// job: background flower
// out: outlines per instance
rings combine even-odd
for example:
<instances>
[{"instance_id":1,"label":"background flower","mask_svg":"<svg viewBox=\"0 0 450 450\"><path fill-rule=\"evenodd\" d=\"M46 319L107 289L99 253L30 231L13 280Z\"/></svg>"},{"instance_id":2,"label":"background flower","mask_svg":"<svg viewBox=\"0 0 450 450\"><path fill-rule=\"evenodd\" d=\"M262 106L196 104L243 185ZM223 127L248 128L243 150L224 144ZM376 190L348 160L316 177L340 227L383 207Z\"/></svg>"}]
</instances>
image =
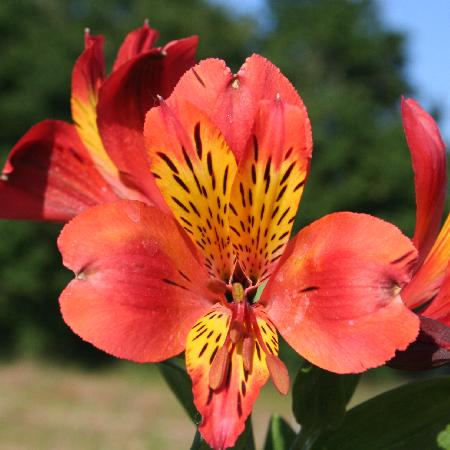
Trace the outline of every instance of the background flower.
<instances>
[{"instance_id":1,"label":"background flower","mask_svg":"<svg viewBox=\"0 0 450 450\"><path fill-rule=\"evenodd\" d=\"M119 50L110 76L106 78L102 36L90 36L89 30L85 32L85 49L75 64L72 75L72 91L71 102L74 125L59 121L48 120L33 126L12 149L2 173L0 184L1 218L36 219L67 221L87 207L124 197L139 199L152 204L162 204L151 176L141 177L146 163L142 134L145 113L155 102L158 95L165 97L169 95L178 79L193 64L197 41L195 37L171 42L163 47L153 47L159 34L146 24L128 35Z\"/></svg>"},{"instance_id":2,"label":"background flower","mask_svg":"<svg viewBox=\"0 0 450 450\"><path fill-rule=\"evenodd\" d=\"M405 369L420 370L438 366L450 362L450 304L449 295L450 275L448 270L450 258L450 215L441 227L442 218L447 192L446 152L445 146L436 123L431 116L424 111L416 101L402 99L402 114L406 137L411 154L414 171L417 209L416 216L416 226L413 239L415 245L419 252L419 258L415 273L410 282L401 290L401 296L406 305L417 312L421 320L421 332L417 340L404 352L399 353L389 365Z\"/></svg>"}]
</instances>

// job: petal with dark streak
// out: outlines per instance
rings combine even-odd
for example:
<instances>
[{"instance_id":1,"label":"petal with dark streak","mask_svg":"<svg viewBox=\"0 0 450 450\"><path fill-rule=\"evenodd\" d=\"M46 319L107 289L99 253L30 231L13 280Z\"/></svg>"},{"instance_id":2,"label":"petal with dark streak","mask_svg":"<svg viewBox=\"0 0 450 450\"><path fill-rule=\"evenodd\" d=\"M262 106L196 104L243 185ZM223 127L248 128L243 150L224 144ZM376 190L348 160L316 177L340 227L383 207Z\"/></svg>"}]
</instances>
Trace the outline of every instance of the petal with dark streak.
<instances>
[{"instance_id":1,"label":"petal with dark streak","mask_svg":"<svg viewBox=\"0 0 450 450\"><path fill-rule=\"evenodd\" d=\"M233 267L233 256L229 236L228 210L232 183L236 172L235 158L218 129L214 126L192 105L186 104L177 111L163 103L160 107L150 110L147 116L144 130L153 173L164 198L181 225L203 253L207 267L212 277L220 278L228 283Z\"/></svg>"},{"instance_id":2,"label":"petal with dark streak","mask_svg":"<svg viewBox=\"0 0 450 450\"><path fill-rule=\"evenodd\" d=\"M140 362L155 362L167 359L183 351L188 333L195 321L209 310L219 297L207 289L208 276L194 247L171 216L167 216L158 209L136 201L121 201L88 209L65 226L58 241L64 264L77 275L61 294L60 303L63 318L76 334L97 347L117 357Z\"/></svg>"},{"instance_id":3,"label":"petal with dark streak","mask_svg":"<svg viewBox=\"0 0 450 450\"><path fill-rule=\"evenodd\" d=\"M313 363L327 370L339 373L356 373L382 364L394 356L395 351L404 349L416 338L419 328L419 319L403 303L399 294L400 288L409 281L417 254L412 242L392 225L369 215L348 213L336 213L324 217L302 230L288 246L276 271L267 284L260 301L266 308L266 312L286 341L301 355Z\"/></svg>"},{"instance_id":4,"label":"petal with dark streak","mask_svg":"<svg viewBox=\"0 0 450 450\"><path fill-rule=\"evenodd\" d=\"M308 172L312 149L312 141L310 125L305 108L286 104L280 97L271 101L262 101L255 122L254 128L244 156L240 162L238 172L233 184L229 214L232 245L247 276L255 283L263 281L269 277L272 269L280 258L288 241Z\"/></svg>"},{"instance_id":5,"label":"petal with dark streak","mask_svg":"<svg viewBox=\"0 0 450 450\"><path fill-rule=\"evenodd\" d=\"M15 145L8 158L0 180L0 214L1 218L36 220L67 221L87 208L102 203L114 201L117 197L99 173L90 158L73 125L60 121L47 120L34 125Z\"/></svg>"},{"instance_id":6,"label":"petal with dark streak","mask_svg":"<svg viewBox=\"0 0 450 450\"><path fill-rule=\"evenodd\" d=\"M228 359L226 363L224 379L219 388L214 390L210 386L210 368L218 351L224 344L229 327L230 317L229 310L221 306L216 306L213 310L198 320L188 335L186 347L186 361L187 369L193 381L194 402L202 417L202 422L199 427L200 432L208 444L215 449L225 449L233 446L237 438L244 429L246 420L250 413L261 388L266 382L269 375L265 360L267 356L256 343L250 372L244 366L243 343L233 344L230 340L228 348ZM278 342L276 332L272 325L268 326L262 318L257 318L260 328L264 327L264 338L274 353L278 354Z\"/></svg>"}]
</instances>

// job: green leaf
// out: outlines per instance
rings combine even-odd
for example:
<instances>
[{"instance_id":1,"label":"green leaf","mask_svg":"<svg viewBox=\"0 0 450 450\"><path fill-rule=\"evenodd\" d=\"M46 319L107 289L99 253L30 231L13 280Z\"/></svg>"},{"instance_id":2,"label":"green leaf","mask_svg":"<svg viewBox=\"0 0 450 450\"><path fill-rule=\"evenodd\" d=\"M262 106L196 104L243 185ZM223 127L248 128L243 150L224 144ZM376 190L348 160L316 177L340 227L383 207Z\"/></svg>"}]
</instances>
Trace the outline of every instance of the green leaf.
<instances>
[{"instance_id":1,"label":"green leaf","mask_svg":"<svg viewBox=\"0 0 450 450\"><path fill-rule=\"evenodd\" d=\"M323 370L307 362L305 362L300 368L295 379L293 387L293 410L296 420L302 427L302 434L306 431L315 432L319 430L333 429L339 426L343 420L346 412L346 407L353 394L359 380L359 375L340 375Z\"/></svg>"},{"instance_id":2,"label":"green leaf","mask_svg":"<svg viewBox=\"0 0 450 450\"><path fill-rule=\"evenodd\" d=\"M201 436L201 435L197 429L196 431L193 442L190 448L190 450L210 450L210 448L206 443Z\"/></svg>"},{"instance_id":3,"label":"green leaf","mask_svg":"<svg viewBox=\"0 0 450 450\"><path fill-rule=\"evenodd\" d=\"M274 414L271 418L267 435L264 447L264 450L285 450L289 449L291 445L295 438L295 433L287 422L282 417Z\"/></svg>"},{"instance_id":4,"label":"green leaf","mask_svg":"<svg viewBox=\"0 0 450 450\"><path fill-rule=\"evenodd\" d=\"M250 416L247 420L245 429L238 439L234 447L228 450L255 450L255 445L252 426L251 418ZM210 450L210 448L206 442L202 438L198 430L197 430L192 444L190 450Z\"/></svg>"},{"instance_id":5,"label":"green leaf","mask_svg":"<svg viewBox=\"0 0 450 450\"><path fill-rule=\"evenodd\" d=\"M339 429L321 436L313 447L314 450L387 450L405 450L418 449L435 450L439 449L437 442L438 433L450 422L450 377L445 377L410 383L393 390L384 393L353 408L348 412L342 425ZM440 436L444 443L445 434Z\"/></svg>"},{"instance_id":6,"label":"green leaf","mask_svg":"<svg viewBox=\"0 0 450 450\"><path fill-rule=\"evenodd\" d=\"M192 385L191 379L182 366L173 359L158 364L160 370L163 376L170 388L194 423L197 424L200 422L201 418L193 402Z\"/></svg>"},{"instance_id":7,"label":"green leaf","mask_svg":"<svg viewBox=\"0 0 450 450\"><path fill-rule=\"evenodd\" d=\"M446 428L438 434L437 441L439 447L444 450L450 450L450 424L448 424Z\"/></svg>"},{"instance_id":8,"label":"green leaf","mask_svg":"<svg viewBox=\"0 0 450 450\"><path fill-rule=\"evenodd\" d=\"M251 416L247 420L245 429L238 439L232 450L255 450L255 444Z\"/></svg>"}]
</instances>

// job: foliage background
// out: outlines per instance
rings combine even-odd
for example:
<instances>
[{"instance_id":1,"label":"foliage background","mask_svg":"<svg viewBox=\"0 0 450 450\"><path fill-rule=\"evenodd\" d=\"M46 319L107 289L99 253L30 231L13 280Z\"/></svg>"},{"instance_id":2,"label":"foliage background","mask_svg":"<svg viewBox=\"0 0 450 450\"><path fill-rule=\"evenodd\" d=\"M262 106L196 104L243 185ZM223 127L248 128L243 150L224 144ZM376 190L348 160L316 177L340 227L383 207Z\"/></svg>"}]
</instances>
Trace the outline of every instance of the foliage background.
<instances>
[{"instance_id":1,"label":"foliage background","mask_svg":"<svg viewBox=\"0 0 450 450\"><path fill-rule=\"evenodd\" d=\"M296 86L308 107L314 134L314 155L311 174L300 208L296 229L328 213L339 210L348 210L372 213L395 223L410 235L414 225L414 198L411 166L400 123L399 100L401 95L414 95L405 76L404 35L386 29L381 25L374 2L367 0L267 0L268 20L262 24L251 17L235 16L221 7L202 0L96 0L5 0L0 3L0 153L3 160L16 141L33 124L45 118L69 119L70 74L73 64L83 47L83 29L88 25L94 34L104 34L107 39L106 53L109 64L125 34L148 18L152 26L161 32L160 43L193 34L200 35L199 58L222 57L236 71L248 54L258 52L272 60ZM57 297L70 276L61 265L55 246L59 225L1 221L0 229L0 334L3 338L0 357L27 356L76 362L86 365L111 363L112 359L85 344L63 324L58 310Z\"/></svg>"}]
</instances>

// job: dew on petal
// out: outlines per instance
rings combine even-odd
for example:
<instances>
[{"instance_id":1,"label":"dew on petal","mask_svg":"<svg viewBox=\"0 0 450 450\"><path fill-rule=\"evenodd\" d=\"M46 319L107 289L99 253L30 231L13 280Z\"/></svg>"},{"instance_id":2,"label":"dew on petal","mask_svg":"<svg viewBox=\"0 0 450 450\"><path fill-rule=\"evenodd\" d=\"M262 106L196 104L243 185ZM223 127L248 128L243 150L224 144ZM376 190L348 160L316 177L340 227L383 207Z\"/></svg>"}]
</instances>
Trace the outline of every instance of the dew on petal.
<instances>
[{"instance_id":1,"label":"dew on petal","mask_svg":"<svg viewBox=\"0 0 450 450\"><path fill-rule=\"evenodd\" d=\"M125 212L130 220L134 223L139 223L141 219L141 215L140 206L138 203L134 203L128 202L124 207Z\"/></svg>"}]
</instances>

